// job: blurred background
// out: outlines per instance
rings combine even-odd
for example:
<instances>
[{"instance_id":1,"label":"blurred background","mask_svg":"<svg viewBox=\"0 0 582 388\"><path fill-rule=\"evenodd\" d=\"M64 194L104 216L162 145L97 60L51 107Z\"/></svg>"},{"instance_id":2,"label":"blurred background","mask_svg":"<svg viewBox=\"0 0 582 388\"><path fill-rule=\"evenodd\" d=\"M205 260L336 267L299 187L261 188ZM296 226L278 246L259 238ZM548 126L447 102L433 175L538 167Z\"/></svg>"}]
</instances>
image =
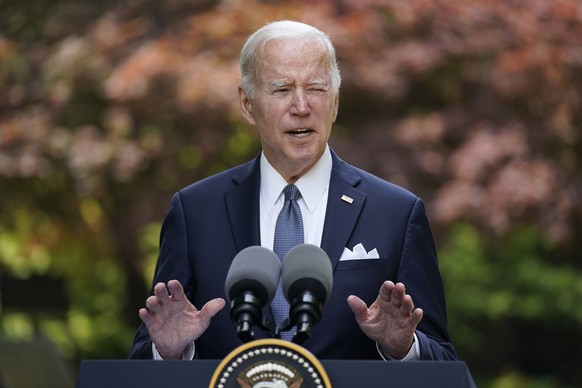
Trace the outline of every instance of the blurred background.
<instances>
[{"instance_id":1,"label":"blurred background","mask_svg":"<svg viewBox=\"0 0 582 388\"><path fill-rule=\"evenodd\" d=\"M310 23L328 33L336 47L343 79L339 115L330 143L343 159L417 193L425 200L437 246L448 306L450 332L459 354L481 387L582 387L582 83L582 3L577 0L478 0L322 0L318 1L234 0L1 0L0 19L0 387L73 386L81 359L125 359L139 322L137 312L147 296L156 259L161 222L172 194L187 184L254 157L259 149L258 139L239 113L236 88L239 82L238 53L247 36L267 21L294 19Z\"/></svg>"}]
</instances>

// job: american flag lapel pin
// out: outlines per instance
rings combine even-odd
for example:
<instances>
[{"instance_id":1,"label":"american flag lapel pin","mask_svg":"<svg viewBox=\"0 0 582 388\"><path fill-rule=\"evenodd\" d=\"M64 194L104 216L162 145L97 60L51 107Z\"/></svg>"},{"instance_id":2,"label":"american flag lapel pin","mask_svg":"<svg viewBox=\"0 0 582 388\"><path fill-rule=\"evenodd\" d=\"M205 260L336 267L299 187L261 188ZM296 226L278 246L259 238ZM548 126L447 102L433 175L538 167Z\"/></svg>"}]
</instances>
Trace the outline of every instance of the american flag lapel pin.
<instances>
[{"instance_id":1,"label":"american flag lapel pin","mask_svg":"<svg viewBox=\"0 0 582 388\"><path fill-rule=\"evenodd\" d=\"M346 195L342 195L341 200L342 200L348 203L348 204L352 204L354 200L350 197Z\"/></svg>"}]
</instances>

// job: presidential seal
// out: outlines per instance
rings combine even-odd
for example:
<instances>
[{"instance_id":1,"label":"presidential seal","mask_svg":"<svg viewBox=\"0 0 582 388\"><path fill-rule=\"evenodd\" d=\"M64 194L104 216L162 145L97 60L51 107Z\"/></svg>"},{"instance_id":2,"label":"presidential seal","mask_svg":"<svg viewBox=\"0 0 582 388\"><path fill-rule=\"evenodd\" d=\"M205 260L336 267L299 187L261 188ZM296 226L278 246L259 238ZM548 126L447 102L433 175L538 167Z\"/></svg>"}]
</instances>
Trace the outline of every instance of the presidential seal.
<instances>
[{"instance_id":1,"label":"presidential seal","mask_svg":"<svg viewBox=\"0 0 582 388\"><path fill-rule=\"evenodd\" d=\"M294 343L277 339L261 339L244 344L232 351L219 365L214 373L209 386L211 388L296 388L330 388L331 384L325 370L315 356L306 349Z\"/></svg>"}]
</instances>

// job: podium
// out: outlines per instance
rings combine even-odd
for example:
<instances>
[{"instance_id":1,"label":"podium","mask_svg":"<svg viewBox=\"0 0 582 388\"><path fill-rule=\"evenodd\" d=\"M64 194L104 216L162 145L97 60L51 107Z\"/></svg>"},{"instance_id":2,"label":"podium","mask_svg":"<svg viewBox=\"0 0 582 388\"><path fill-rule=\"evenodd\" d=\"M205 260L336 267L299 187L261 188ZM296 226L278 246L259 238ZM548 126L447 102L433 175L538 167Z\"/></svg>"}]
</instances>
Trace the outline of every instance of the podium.
<instances>
[{"instance_id":1,"label":"podium","mask_svg":"<svg viewBox=\"0 0 582 388\"><path fill-rule=\"evenodd\" d=\"M476 386L464 361L438 361L390 362L361 360L320 360L334 388L374 387L413 388L417 387L446 388L472 388ZM221 360L169 361L137 360L83 360L80 366L76 388L122 388L136 387L208 388L213 374Z\"/></svg>"}]
</instances>

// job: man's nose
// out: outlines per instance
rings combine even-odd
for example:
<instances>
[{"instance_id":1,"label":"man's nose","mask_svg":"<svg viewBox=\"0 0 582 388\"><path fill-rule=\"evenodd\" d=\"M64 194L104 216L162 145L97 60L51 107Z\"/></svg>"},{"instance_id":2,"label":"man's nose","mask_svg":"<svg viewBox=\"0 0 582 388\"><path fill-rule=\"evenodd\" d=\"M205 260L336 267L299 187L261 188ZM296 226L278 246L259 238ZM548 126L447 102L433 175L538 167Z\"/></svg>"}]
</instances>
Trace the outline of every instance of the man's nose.
<instances>
[{"instance_id":1,"label":"man's nose","mask_svg":"<svg viewBox=\"0 0 582 388\"><path fill-rule=\"evenodd\" d=\"M301 88L296 88L293 93L292 99L291 114L302 116L309 114L310 110L309 100L307 94L305 90Z\"/></svg>"}]
</instances>

